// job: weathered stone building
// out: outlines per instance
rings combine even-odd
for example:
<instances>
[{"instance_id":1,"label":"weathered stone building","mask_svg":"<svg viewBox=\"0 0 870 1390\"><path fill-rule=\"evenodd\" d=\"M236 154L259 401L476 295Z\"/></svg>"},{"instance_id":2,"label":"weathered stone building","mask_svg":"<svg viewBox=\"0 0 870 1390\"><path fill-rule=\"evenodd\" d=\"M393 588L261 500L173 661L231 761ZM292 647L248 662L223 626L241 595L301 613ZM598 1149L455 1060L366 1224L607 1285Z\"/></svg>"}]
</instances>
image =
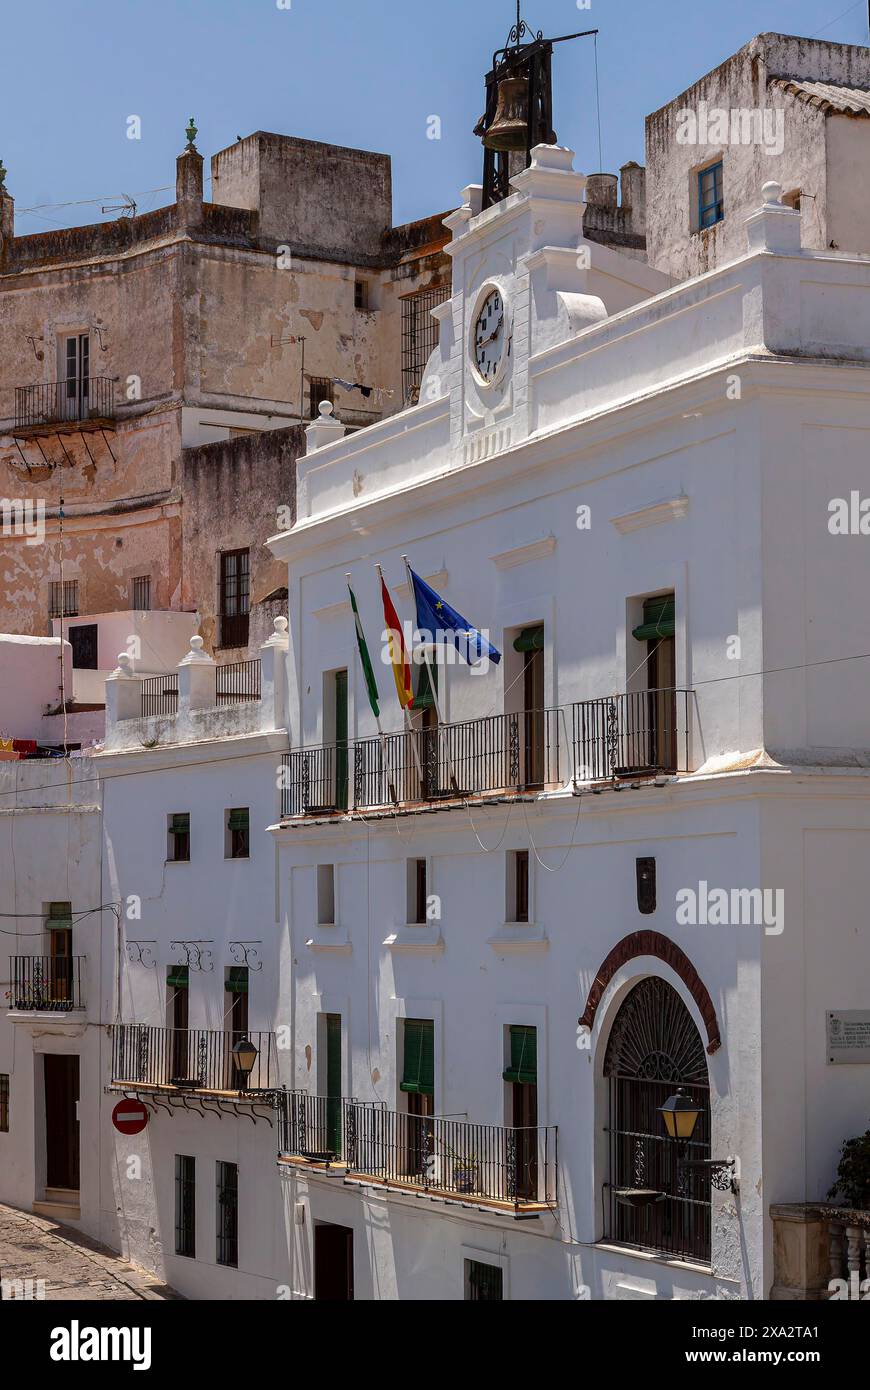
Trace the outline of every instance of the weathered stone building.
<instances>
[{"instance_id":1,"label":"weathered stone building","mask_svg":"<svg viewBox=\"0 0 870 1390\"><path fill-rule=\"evenodd\" d=\"M176 202L159 210L107 223L15 237L12 196L0 185L0 495L0 631L44 635L59 615L68 619L76 668L111 669L118 651L104 654L98 618L141 610L186 610L198 616L206 641L232 659L246 655L250 611L275 591L275 565L261 544L275 530L277 506L287 505L300 429L326 395L335 400L347 425L358 428L400 410L414 392L438 331L428 309L449 293L450 271L441 216L393 228L390 157L259 132L212 157L212 202L203 201L203 160L191 140L177 162ZM22 520L44 510L44 543L25 532ZM277 432L259 451L250 450L249 435ZM140 670L167 669L152 655L142 652Z\"/></svg>"},{"instance_id":2,"label":"weathered stone building","mask_svg":"<svg viewBox=\"0 0 870 1390\"><path fill-rule=\"evenodd\" d=\"M649 263L680 281L738 258L744 246L744 220L754 208L761 184L776 180L783 188L787 205L799 208L804 247L870 253L870 232L864 212L867 203L870 144L870 49L863 47L770 33L760 35L646 119L647 248Z\"/></svg>"}]
</instances>

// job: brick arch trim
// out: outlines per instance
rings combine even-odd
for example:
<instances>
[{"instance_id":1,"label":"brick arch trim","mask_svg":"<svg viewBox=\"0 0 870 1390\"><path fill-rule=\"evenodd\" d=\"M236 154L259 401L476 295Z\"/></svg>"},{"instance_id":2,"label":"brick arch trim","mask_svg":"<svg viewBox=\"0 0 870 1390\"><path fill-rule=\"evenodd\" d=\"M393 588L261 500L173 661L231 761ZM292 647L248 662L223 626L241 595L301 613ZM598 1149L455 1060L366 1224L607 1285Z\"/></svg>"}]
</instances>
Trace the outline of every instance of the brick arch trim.
<instances>
[{"instance_id":1,"label":"brick arch trim","mask_svg":"<svg viewBox=\"0 0 870 1390\"><path fill-rule=\"evenodd\" d=\"M707 1036L707 1052L712 1055L721 1047L721 1039L713 1002L706 987L688 957L676 943L660 933L649 930L641 930L624 937L610 952L600 967L589 991L584 1011L579 1020L580 1025L592 1028L598 1007L609 984L616 972L632 959L641 956L652 956L668 964L683 982L697 1006L705 1025Z\"/></svg>"}]
</instances>

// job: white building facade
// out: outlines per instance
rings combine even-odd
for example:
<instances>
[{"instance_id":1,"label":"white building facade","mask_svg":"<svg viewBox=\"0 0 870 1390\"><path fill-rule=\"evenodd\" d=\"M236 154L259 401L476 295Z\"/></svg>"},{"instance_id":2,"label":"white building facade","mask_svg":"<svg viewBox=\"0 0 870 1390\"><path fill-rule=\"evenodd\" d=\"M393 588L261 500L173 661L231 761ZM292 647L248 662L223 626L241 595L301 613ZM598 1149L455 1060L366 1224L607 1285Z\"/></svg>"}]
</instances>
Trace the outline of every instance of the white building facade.
<instances>
[{"instance_id":1,"label":"white building facade","mask_svg":"<svg viewBox=\"0 0 870 1390\"><path fill-rule=\"evenodd\" d=\"M125 656L107 681L106 744L87 764L94 794L42 808L13 914L52 917L53 902L100 908L102 929L88 950L89 1003L80 1020L90 1099L79 1117L80 1223L194 1298L521 1300L784 1297L770 1208L823 1199L842 1143L866 1125L866 1060L838 1055L837 1028L868 1011L868 941L863 915L870 723L864 689L870 618L860 602L870 569L861 523L866 457L870 260L860 255L801 248L800 218L768 183L747 223L745 254L675 288L663 274L582 236L582 180L567 149L540 146L507 200L483 212L474 186L451 219L454 286L417 406L351 437L325 411L298 470L297 524L269 543L288 568L289 613L250 670L227 685L195 636L174 678L155 694ZM416 661L407 725L384 653L379 565L401 620L415 618L404 557L440 597L484 630L503 658L496 665L444 661L434 681ZM12 1079L0 1197L24 1205L51 1199L41 1159L48 1121L34 1057L46 1047L43 1021L15 1006L2 1024L0 1055ZM3 767L3 866L17 870L31 768ZM38 863L88 813L75 882L47 881ZM350 574L379 689L380 736L359 661L346 575ZM669 1139L662 1109L678 1092L697 1120L685 1144ZM110 1120L118 1102L146 1106L146 1129L119 1135ZM70 1051L71 1023L50 1018L59 1052ZM49 1003L64 972L49 966Z\"/></svg>"}]
</instances>

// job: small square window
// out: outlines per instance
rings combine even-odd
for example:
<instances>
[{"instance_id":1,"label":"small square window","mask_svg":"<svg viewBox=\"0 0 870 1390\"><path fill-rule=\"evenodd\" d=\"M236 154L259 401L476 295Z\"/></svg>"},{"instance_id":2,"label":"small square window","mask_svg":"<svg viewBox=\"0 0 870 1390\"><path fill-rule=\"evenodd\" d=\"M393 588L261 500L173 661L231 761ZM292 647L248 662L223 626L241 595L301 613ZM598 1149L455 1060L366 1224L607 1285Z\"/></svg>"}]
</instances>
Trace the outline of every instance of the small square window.
<instances>
[{"instance_id":1,"label":"small square window","mask_svg":"<svg viewBox=\"0 0 870 1390\"><path fill-rule=\"evenodd\" d=\"M319 864L317 868L317 925L330 926L335 925L335 873L333 864Z\"/></svg>"},{"instance_id":2,"label":"small square window","mask_svg":"<svg viewBox=\"0 0 870 1390\"><path fill-rule=\"evenodd\" d=\"M250 857L250 813L248 808L231 808L225 812L226 829L225 834L225 857L232 859L246 859Z\"/></svg>"},{"instance_id":3,"label":"small square window","mask_svg":"<svg viewBox=\"0 0 870 1390\"><path fill-rule=\"evenodd\" d=\"M427 862L425 858L416 858L407 860L407 924L425 924L427 920L427 898L428 894L427 873Z\"/></svg>"},{"instance_id":4,"label":"small square window","mask_svg":"<svg viewBox=\"0 0 870 1390\"><path fill-rule=\"evenodd\" d=\"M720 161L698 172L697 178L698 200L698 228L704 229L724 220L723 174L723 163Z\"/></svg>"},{"instance_id":5,"label":"small square window","mask_svg":"<svg viewBox=\"0 0 870 1390\"><path fill-rule=\"evenodd\" d=\"M167 849L167 861L172 862L188 862L190 858L190 813L173 813L168 816L167 825L168 838Z\"/></svg>"},{"instance_id":6,"label":"small square window","mask_svg":"<svg viewBox=\"0 0 870 1390\"><path fill-rule=\"evenodd\" d=\"M369 281L362 279L355 280L354 295L355 310L363 312L368 312L370 307L369 296Z\"/></svg>"},{"instance_id":7,"label":"small square window","mask_svg":"<svg viewBox=\"0 0 870 1390\"><path fill-rule=\"evenodd\" d=\"M132 594L131 599L133 611L151 611L151 575L143 575L132 578Z\"/></svg>"},{"instance_id":8,"label":"small square window","mask_svg":"<svg viewBox=\"0 0 870 1390\"><path fill-rule=\"evenodd\" d=\"M77 616L79 612L79 593L77 580L51 581L49 585L49 618L71 616Z\"/></svg>"},{"instance_id":9,"label":"small square window","mask_svg":"<svg viewBox=\"0 0 870 1390\"><path fill-rule=\"evenodd\" d=\"M508 876L506 910L506 921L517 923L529 923L529 850L516 850L508 853L507 860Z\"/></svg>"},{"instance_id":10,"label":"small square window","mask_svg":"<svg viewBox=\"0 0 870 1390\"><path fill-rule=\"evenodd\" d=\"M503 1271L501 1267L472 1259L465 1259L465 1301L503 1301Z\"/></svg>"}]
</instances>

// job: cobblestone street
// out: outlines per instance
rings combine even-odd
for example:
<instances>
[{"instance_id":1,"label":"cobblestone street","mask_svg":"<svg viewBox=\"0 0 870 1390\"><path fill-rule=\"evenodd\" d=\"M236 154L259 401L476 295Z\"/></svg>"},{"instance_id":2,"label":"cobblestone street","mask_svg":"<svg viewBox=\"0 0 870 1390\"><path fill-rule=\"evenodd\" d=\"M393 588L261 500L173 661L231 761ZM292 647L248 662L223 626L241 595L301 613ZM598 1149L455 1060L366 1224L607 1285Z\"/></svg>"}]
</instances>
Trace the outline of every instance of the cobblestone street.
<instances>
[{"instance_id":1,"label":"cobblestone street","mask_svg":"<svg viewBox=\"0 0 870 1390\"><path fill-rule=\"evenodd\" d=\"M150 1300L176 1299L180 1296L145 1271L123 1260L102 1246L76 1231L47 1219L0 1204L0 1277L3 1300L20 1298L81 1301Z\"/></svg>"}]
</instances>

